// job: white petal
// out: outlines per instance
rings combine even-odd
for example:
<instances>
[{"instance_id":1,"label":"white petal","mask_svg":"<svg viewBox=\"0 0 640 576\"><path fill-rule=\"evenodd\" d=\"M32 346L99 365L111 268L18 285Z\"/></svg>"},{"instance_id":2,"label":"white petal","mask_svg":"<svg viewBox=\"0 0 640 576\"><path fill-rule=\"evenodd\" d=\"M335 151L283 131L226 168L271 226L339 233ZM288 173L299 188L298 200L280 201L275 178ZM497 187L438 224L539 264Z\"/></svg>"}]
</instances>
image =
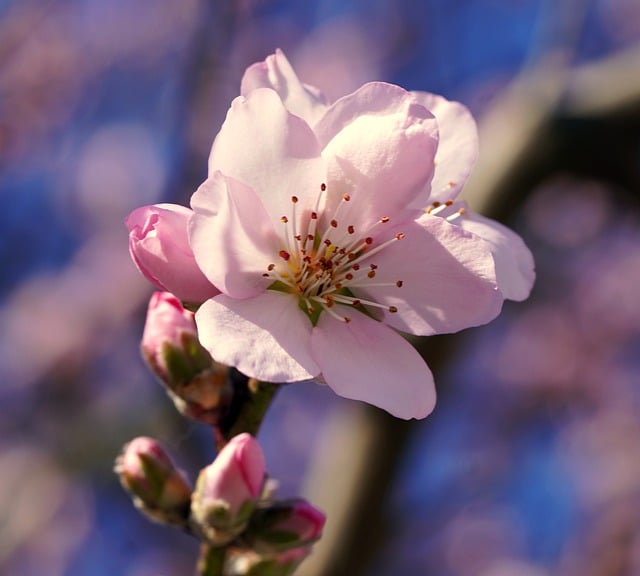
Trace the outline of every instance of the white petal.
<instances>
[{"instance_id":1,"label":"white petal","mask_svg":"<svg viewBox=\"0 0 640 576\"><path fill-rule=\"evenodd\" d=\"M250 92L246 97L239 97L234 100L223 125L213 145L209 161L209 176L218 171L239 181L252 188L261 199L277 231L282 216L290 217L292 212L292 196L300 199L299 209L312 208L319 193L320 186L326 179L326 172L315 135L304 121L288 112L276 92L267 88L259 88Z\"/></svg>"},{"instance_id":2,"label":"white petal","mask_svg":"<svg viewBox=\"0 0 640 576\"><path fill-rule=\"evenodd\" d=\"M438 129L433 115L417 102L412 95L398 86L378 82L367 84L332 105L314 129L323 148L322 154L327 164L327 210L332 214L346 193L352 199L342 207L337 222L345 229L352 224L358 233L366 234L369 228L383 216L392 219L420 196L418 209L424 209L428 201L428 187L433 171L433 161L438 143Z\"/></svg>"},{"instance_id":3,"label":"white petal","mask_svg":"<svg viewBox=\"0 0 640 576\"><path fill-rule=\"evenodd\" d=\"M299 309L295 296L272 291L267 291L257 297L243 300L237 300L221 295L205 302L196 313L199 340L217 361L236 368L247 376L270 382L291 382L311 379L319 374L320 370L311 356L310 343L312 325L308 317Z\"/></svg>"},{"instance_id":4,"label":"white petal","mask_svg":"<svg viewBox=\"0 0 640 576\"><path fill-rule=\"evenodd\" d=\"M475 234L489 243L495 262L498 287L506 299L522 301L528 298L535 279L535 266L532 254L519 235L500 223L482 216L472 211L467 209L464 217L457 221L462 228Z\"/></svg>"},{"instance_id":5,"label":"white petal","mask_svg":"<svg viewBox=\"0 0 640 576\"><path fill-rule=\"evenodd\" d=\"M435 159L435 171L431 185L431 193L430 200L442 202L455 199L465 183L477 158L478 152L478 137L476 123L468 109L460 103L453 101L449 101L440 96L424 92L411 92L417 101L435 115L438 124L439 140L438 148Z\"/></svg>"},{"instance_id":6,"label":"white petal","mask_svg":"<svg viewBox=\"0 0 640 576\"><path fill-rule=\"evenodd\" d=\"M383 321L400 330L417 335L430 335L438 333L451 333L470 327L484 324L495 318L501 310L503 298L497 287L494 259L487 242L438 217L425 214L419 221L405 223L390 231L390 237L396 232L405 234L404 238L395 242L369 259L362 261L362 269L371 264L377 265L374 278L368 279L365 275L352 290L357 297L372 300L389 307L396 306L397 312L383 311ZM388 286L373 286L377 283L388 283ZM401 287L395 286L397 281L403 282Z\"/></svg>"},{"instance_id":7,"label":"white petal","mask_svg":"<svg viewBox=\"0 0 640 576\"><path fill-rule=\"evenodd\" d=\"M364 401L379 407L400 418L425 418L435 407L436 395L432 374L424 361L413 347L403 338L388 327L358 312L347 309L351 321L347 323L336 319L325 312L321 314L317 325L313 331L311 342L314 357L322 369L324 380L335 392L344 397Z\"/></svg>"},{"instance_id":8,"label":"white petal","mask_svg":"<svg viewBox=\"0 0 640 576\"><path fill-rule=\"evenodd\" d=\"M235 298L246 298L263 292L272 281L262 275L278 253L280 241L260 200L253 190L241 183L216 172L200 186L190 199L193 211L189 229L191 247L199 267L210 281L224 293Z\"/></svg>"},{"instance_id":9,"label":"white petal","mask_svg":"<svg viewBox=\"0 0 640 576\"><path fill-rule=\"evenodd\" d=\"M251 91L261 87L274 89L279 95L287 109L292 113L304 119L309 125L313 125L324 113L326 109L326 102L319 90L314 87L305 85L300 81L288 60L281 50L277 49L274 54L270 55L264 61L252 65L246 70L241 83L241 95L245 96Z\"/></svg>"}]
</instances>

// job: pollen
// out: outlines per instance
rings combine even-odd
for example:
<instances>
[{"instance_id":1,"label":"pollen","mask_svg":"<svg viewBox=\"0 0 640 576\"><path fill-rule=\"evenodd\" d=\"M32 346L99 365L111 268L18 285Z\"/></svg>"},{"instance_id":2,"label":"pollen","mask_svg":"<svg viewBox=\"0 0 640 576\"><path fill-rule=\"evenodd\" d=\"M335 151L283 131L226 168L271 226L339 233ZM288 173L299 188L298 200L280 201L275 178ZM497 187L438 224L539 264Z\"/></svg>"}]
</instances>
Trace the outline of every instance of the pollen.
<instances>
[{"instance_id":1,"label":"pollen","mask_svg":"<svg viewBox=\"0 0 640 576\"><path fill-rule=\"evenodd\" d=\"M307 314L314 326L321 312L345 323L350 323L354 315L344 314L346 306L373 317L371 311L376 308L389 312L397 312L399 307L376 301L376 297L364 299L359 290L384 287L402 287L403 280L385 278L386 261L376 261L375 257L396 241L405 238L404 232L387 233L379 226L390 221L389 216L382 216L361 230L356 221L342 222L348 217L344 206L346 202L351 202L351 195L344 194L336 199L325 197L327 185L322 183L313 209L300 208L299 196L291 196L290 212L281 216L281 222L286 225L279 232L281 248L278 252L278 260L268 265L262 277L272 280L271 289L291 294L298 302L301 310ZM385 294L373 290L370 294ZM325 210L324 203L331 207Z\"/></svg>"}]
</instances>

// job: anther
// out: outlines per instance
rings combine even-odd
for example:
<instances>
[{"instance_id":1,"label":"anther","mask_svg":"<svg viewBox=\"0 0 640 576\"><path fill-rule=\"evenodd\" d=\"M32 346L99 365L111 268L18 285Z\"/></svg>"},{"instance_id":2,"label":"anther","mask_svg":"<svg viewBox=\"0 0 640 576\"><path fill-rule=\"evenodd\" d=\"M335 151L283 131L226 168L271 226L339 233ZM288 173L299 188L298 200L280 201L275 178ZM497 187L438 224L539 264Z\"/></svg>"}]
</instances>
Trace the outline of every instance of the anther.
<instances>
[{"instance_id":1,"label":"anther","mask_svg":"<svg viewBox=\"0 0 640 576\"><path fill-rule=\"evenodd\" d=\"M329 239L325 239L324 242L325 245L327 246L331 246L331 241Z\"/></svg>"},{"instance_id":2,"label":"anther","mask_svg":"<svg viewBox=\"0 0 640 576\"><path fill-rule=\"evenodd\" d=\"M281 222L286 224L287 222L288 224L288 218L286 216L282 216L280 220L281 220Z\"/></svg>"},{"instance_id":3,"label":"anther","mask_svg":"<svg viewBox=\"0 0 640 576\"><path fill-rule=\"evenodd\" d=\"M326 187L326 183L321 183L320 187L321 191L326 191L327 185Z\"/></svg>"},{"instance_id":4,"label":"anther","mask_svg":"<svg viewBox=\"0 0 640 576\"><path fill-rule=\"evenodd\" d=\"M359 264L355 264L351 267L356 271L358 271L360 269L360 265Z\"/></svg>"},{"instance_id":5,"label":"anther","mask_svg":"<svg viewBox=\"0 0 640 576\"><path fill-rule=\"evenodd\" d=\"M348 272L345 276L346 279L350 281L351 280L353 279L353 274L349 273Z\"/></svg>"},{"instance_id":6,"label":"anther","mask_svg":"<svg viewBox=\"0 0 640 576\"><path fill-rule=\"evenodd\" d=\"M352 303L353 306L359 306L361 305L361 301L356 299L357 300L353 300Z\"/></svg>"},{"instance_id":7,"label":"anther","mask_svg":"<svg viewBox=\"0 0 640 576\"><path fill-rule=\"evenodd\" d=\"M373 239L372 237L368 237L366 238L365 239L365 243L369 245L373 243Z\"/></svg>"},{"instance_id":8,"label":"anther","mask_svg":"<svg viewBox=\"0 0 640 576\"><path fill-rule=\"evenodd\" d=\"M351 322L351 318L350 318L346 316L344 318L344 322L347 323Z\"/></svg>"},{"instance_id":9,"label":"anther","mask_svg":"<svg viewBox=\"0 0 640 576\"><path fill-rule=\"evenodd\" d=\"M311 212L310 218L313 220L317 220L318 218L318 214L314 211L315 212Z\"/></svg>"},{"instance_id":10,"label":"anther","mask_svg":"<svg viewBox=\"0 0 640 576\"><path fill-rule=\"evenodd\" d=\"M350 195L345 193L343 196L343 200L347 202L351 200Z\"/></svg>"},{"instance_id":11,"label":"anther","mask_svg":"<svg viewBox=\"0 0 640 576\"><path fill-rule=\"evenodd\" d=\"M395 306L390 306L388 309L388 311L392 313L396 313L398 310L399 309Z\"/></svg>"},{"instance_id":12,"label":"anther","mask_svg":"<svg viewBox=\"0 0 640 576\"><path fill-rule=\"evenodd\" d=\"M375 270L370 270L367 274L368 277L370 278L374 278L376 274Z\"/></svg>"},{"instance_id":13,"label":"anther","mask_svg":"<svg viewBox=\"0 0 640 576\"><path fill-rule=\"evenodd\" d=\"M403 233L397 233L395 236L395 237L397 240L401 240L401 239L405 238L405 234Z\"/></svg>"},{"instance_id":14,"label":"anther","mask_svg":"<svg viewBox=\"0 0 640 576\"><path fill-rule=\"evenodd\" d=\"M312 234L308 234L307 237L308 240L311 241L315 238L314 237Z\"/></svg>"},{"instance_id":15,"label":"anther","mask_svg":"<svg viewBox=\"0 0 640 576\"><path fill-rule=\"evenodd\" d=\"M374 264L370 264L370 268L371 270L375 270L379 267L378 266Z\"/></svg>"},{"instance_id":16,"label":"anther","mask_svg":"<svg viewBox=\"0 0 640 576\"><path fill-rule=\"evenodd\" d=\"M355 230L354 226L350 225L349 225L347 229L348 233L350 234L354 234Z\"/></svg>"},{"instance_id":17,"label":"anther","mask_svg":"<svg viewBox=\"0 0 640 576\"><path fill-rule=\"evenodd\" d=\"M400 288L401 287L403 286L403 282L402 280L398 280L396 283L396 286Z\"/></svg>"},{"instance_id":18,"label":"anther","mask_svg":"<svg viewBox=\"0 0 640 576\"><path fill-rule=\"evenodd\" d=\"M273 271L275 267L275 263L274 265L273 263L268 265L268 269L269 271Z\"/></svg>"},{"instance_id":19,"label":"anther","mask_svg":"<svg viewBox=\"0 0 640 576\"><path fill-rule=\"evenodd\" d=\"M381 218L380 217L380 222L383 223L385 223L389 222L389 217L385 216Z\"/></svg>"},{"instance_id":20,"label":"anther","mask_svg":"<svg viewBox=\"0 0 640 576\"><path fill-rule=\"evenodd\" d=\"M293 202L294 204L298 202L298 197L294 195L294 196L291 197L292 204Z\"/></svg>"},{"instance_id":21,"label":"anther","mask_svg":"<svg viewBox=\"0 0 640 576\"><path fill-rule=\"evenodd\" d=\"M453 201L451 200L449 200L445 202L446 207L447 206L451 206L453 203ZM452 184L454 183L449 183Z\"/></svg>"},{"instance_id":22,"label":"anther","mask_svg":"<svg viewBox=\"0 0 640 576\"><path fill-rule=\"evenodd\" d=\"M290 259L290 255L287 251L283 250L282 249L279 253L279 256L286 261L287 261Z\"/></svg>"},{"instance_id":23,"label":"anther","mask_svg":"<svg viewBox=\"0 0 640 576\"><path fill-rule=\"evenodd\" d=\"M338 222L334 219L335 220L331 220L330 224L333 228L337 228L338 224Z\"/></svg>"}]
</instances>

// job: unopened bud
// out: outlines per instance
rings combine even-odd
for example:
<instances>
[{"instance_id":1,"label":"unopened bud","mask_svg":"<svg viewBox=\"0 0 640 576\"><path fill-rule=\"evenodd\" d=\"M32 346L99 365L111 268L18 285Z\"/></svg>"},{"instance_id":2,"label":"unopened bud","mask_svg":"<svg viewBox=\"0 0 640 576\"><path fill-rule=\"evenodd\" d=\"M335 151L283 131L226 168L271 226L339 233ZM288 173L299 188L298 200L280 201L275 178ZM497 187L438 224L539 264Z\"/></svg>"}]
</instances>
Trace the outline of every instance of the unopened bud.
<instances>
[{"instance_id":1,"label":"unopened bud","mask_svg":"<svg viewBox=\"0 0 640 576\"><path fill-rule=\"evenodd\" d=\"M200 303L220 293L204 275L198 266L189 243L188 226L193 212L185 207L172 204L161 204L141 207L133 211L125 220L129 233L129 248L132 259L142 274L158 288L174 293L183 301L194 303Z\"/></svg>"},{"instance_id":2,"label":"unopened bud","mask_svg":"<svg viewBox=\"0 0 640 576\"><path fill-rule=\"evenodd\" d=\"M246 539L254 550L260 553L281 552L299 548L306 548L321 537L326 518L322 512L304 500L300 499L276 502L261 505L253 514L249 528L246 534Z\"/></svg>"},{"instance_id":3,"label":"unopened bud","mask_svg":"<svg viewBox=\"0 0 640 576\"><path fill-rule=\"evenodd\" d=\"M262 490L265 476L265 465L263 453L257 441L250 434L244 433L235 437L222 449L213 463L201 471L198 478L191 505L192 520L202 534L214 545L222 545L228 543L244 531Z\"/></svg>"},{"instance_id":4,"label":"unopened bud","mask_svg":"<svg viewBox=\"0 0 640 576\"><path fill-rule=\"evenodd\" d=\"M212 425L217 423L221 409L229 400L230 390L227 380L226 369L214 363L208 352L203 348L198 339L194 315L191 311L185 309L177 297L167 292L155 292L150 299L141 346L143 357L156 376L163 382L179 411L186 416Z\"/></svg>"},{"instance_id":5,"label":"unopened bud","mask_svg":"<svg viewBox=\"0 0 640 576\"><path fill-rule=\"evenodd\" d=\"M138 437L125 446L121 454L116 461L115 471L119 476L122 486L130 493L137 508L154 520L163 523L187 526L192 488L183 473L177 469L163 448L153 439L146 437Z\"/></svg>"}]
</instances>

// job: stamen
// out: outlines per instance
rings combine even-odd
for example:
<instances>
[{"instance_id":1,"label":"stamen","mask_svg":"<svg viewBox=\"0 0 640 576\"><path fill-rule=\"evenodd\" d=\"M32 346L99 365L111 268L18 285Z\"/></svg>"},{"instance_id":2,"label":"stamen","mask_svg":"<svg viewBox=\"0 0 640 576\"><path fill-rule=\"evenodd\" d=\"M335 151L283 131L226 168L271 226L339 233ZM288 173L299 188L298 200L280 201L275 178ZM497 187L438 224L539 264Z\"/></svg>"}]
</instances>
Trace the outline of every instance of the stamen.
<instances>
[{"instance_id":1,"label":"stamen","mask_svg":"<svg viewBox=\"0 0 640 576\"><path fill-rule=\"evenodd\" d=\"M290 257L290 253L284 250L279 251L279 255L283 260L288 261L289 261Z\"/></svg>"},{"instance_id":2,"label":"stamen","mask_svg":"<svg viewBox=\"0 0 640 576\"><path fill-rule=\"evenodd\" d=\"M363 305L376 308L384 309L390 312L395 313L399 310L396 306L389 306L370 300L364 300L347 296L341 295L333 295L333 300L338 303L346 304L355 306L359 306Z\"/></svg>"},{"instance_id":3,"label":"stamen","mask_svg":"<svg viewBox=\"0 0 640 576\"><path fill-rule=\"evenodd\" d=\"M456 212L445 218L448 222L452 222L456 220L466 213L466 212L465 208L460 208L460 209L456 211Z\"/></svg>"}]
</instances>

